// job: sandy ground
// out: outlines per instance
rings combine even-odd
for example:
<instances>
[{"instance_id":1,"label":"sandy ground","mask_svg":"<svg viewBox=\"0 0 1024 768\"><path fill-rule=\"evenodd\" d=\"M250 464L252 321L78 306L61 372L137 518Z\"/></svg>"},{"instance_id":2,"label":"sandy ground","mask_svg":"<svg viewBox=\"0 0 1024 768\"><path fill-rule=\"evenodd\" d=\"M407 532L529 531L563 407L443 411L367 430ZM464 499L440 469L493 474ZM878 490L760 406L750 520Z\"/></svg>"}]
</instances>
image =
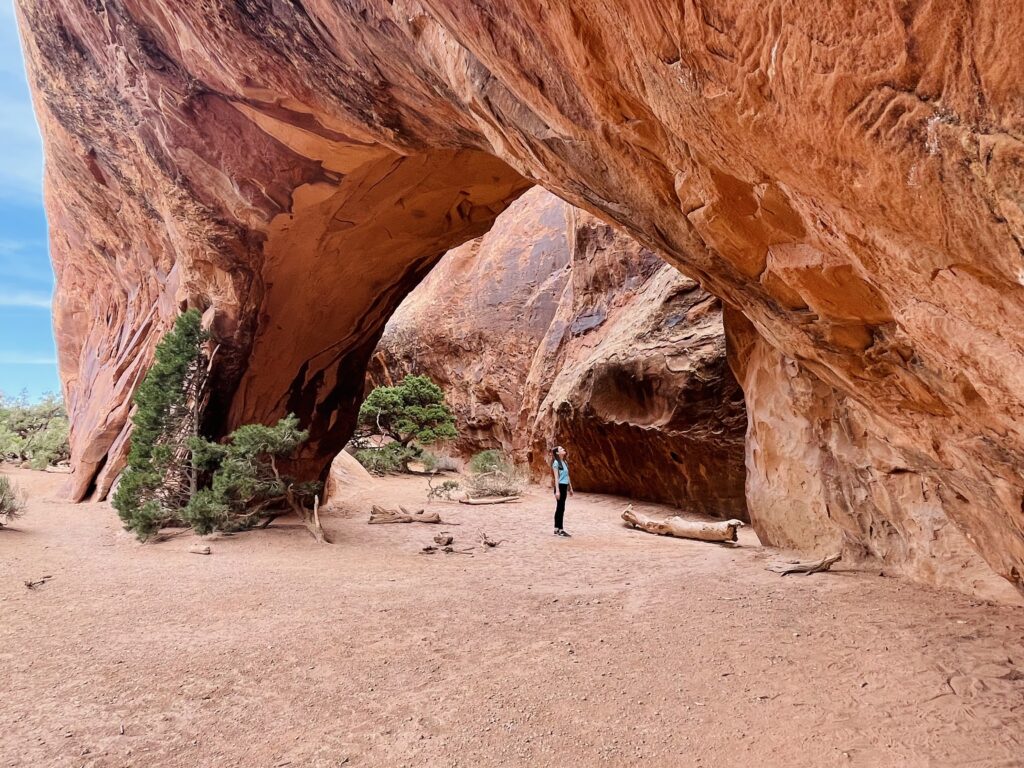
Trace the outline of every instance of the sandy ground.
<instances>
[{"instance_id":1,"label":"sandy ground","mask_svg":"<svg viewBox=\"0 0 1024 768\"><path fill-rule=\"evenodd\" d=\"M0 766L268 766L912 766L1024 766L1024 611L921 588L865 570L782 578L765 570L769 557L747 530L738 548L668 539L628 530L619 523L622 499L579 493L568 505L569 541L551 536L548 497L539 489L521 504L485 507L438 504L458 544L471 545L480 530L507 541L497 549L472 555L417 554L439 527L419 525L368 526L366 501L355 498L325 518L336 544L319 547L296 525L211 540L211 556L190 555L191 534L144 546L123 534L109 505L70 505L52 500L62 478L19 470L7 472L32 495L28 516L0 534ZM388 504L422 500L424 480L391 479L379 494ZM22 582L47 575L53 579L30 591Z\"/></svg>"}]
</instances>

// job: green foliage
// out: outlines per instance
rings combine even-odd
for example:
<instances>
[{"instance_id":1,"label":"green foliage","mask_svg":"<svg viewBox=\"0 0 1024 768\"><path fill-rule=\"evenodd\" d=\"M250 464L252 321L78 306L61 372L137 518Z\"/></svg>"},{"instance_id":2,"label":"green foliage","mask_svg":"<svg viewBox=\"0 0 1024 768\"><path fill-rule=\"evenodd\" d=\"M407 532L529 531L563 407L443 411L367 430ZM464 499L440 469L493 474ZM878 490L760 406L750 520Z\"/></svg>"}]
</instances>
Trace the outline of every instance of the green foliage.
<instances>
[{"instance_id":1,"label":"green foliage","mask_svg":"<svg viewBox=\"0 0 1024 768\"><path fill-rule=\"evenodd\" d=\"M415 456L414 451L408 447L396 442L392 442L377 448L365 448L355 451L354 456L359 463L371 473L377 475L384 475L403 471L407 465Z\"/></svg>"},{"instance_id":2,"label":"green foliage","mask_svg":"<svg viewBox=\"0 0 1024 768\"><path fill-rule=\"evenodd\" d=\"M189 442L197 465L212 471L211 488L197 492L182 511L182 518L201 535L217 530L238 530L250 527L276 510L301 506L320 490L319 484L307 483L299 484L277 470L277 460L291 455L308 437L308 432L298 429L298 419L292 414L270 427L256 424L242 426L229 435L224 444L217 444L196 436Z\"/></svg>"},{"instance_id":3,"label":"green foliage","mask_svg":"<svg viewBox=\"0 0 1024 768\"><path fill-rule=\"evenodd\" d=\"M37 470L66 461L70 458L68 439L68 419L61 397L48 393L37 403L30 403L25 395L15 398L0 397L0 459L20 463L27 461Z\"/></svg>"},{"instance_id":4,"label":"green foliage","mask_svg":"<svg viewBox=\"0 0 1024 768\"><path fill-rule=\"evenodd\" d=\"M457 437L454 415L445 402L443 391L426 376L407 376L399 385L391 387L385 386L375 388L362 404L358 417L358 427L366 432L383 434L405 447L414 442L420 445L427 445Z\"/></svg>"},{"instance_id":5,"label":"green foliage","mask_svg":"<svg viewBox=\"0 0 1024 768\"><path fill-rule=\"evenodd\" d=\"M474 497L505 496L515 496L522 493L526 484L526 473L519 468L506 456L502 452L495 450L488 450L477 454L471 459L468 467L469 475L467 479L469 494Z\"/></svg>"},{"instance_id":6,"label":"green foliage","mask_svg":"<svg viewBox=\"0 0 1024 768\"><path fill-rule=\"evenodd\" d=\"M438 486L434 486L431 480L428 480L428 487L427 500L440 499L451 500L452 494L460 488L460 484L456 481L448 479L444 481Z\"/></svg>"},{"instance_id":7,"label":"green foliage","mask_svg":"<svg viewBox=\"0 0 1024 768\"><path fill-rule=\"evenodd\" d=\"M134 395L135 407L131 445L126 467L112 502L126 528L144 540L164 524L182 520L179 511L187 499L195 477L188 445L189 440L196 432L198 415L196 405L205 377L205 357L202 346L208 336L201 326L201 315L197 309L191 309L179 316L174 326L157 345L153 364Z\"/></svg>"},{"instance_id":8,"label":"green foliage","mask_svg":"<svg viewBox=\"0 0 1024 768\"><path fill-rule=\"evenodd\" d=\"M0 476L0 527L8 523L13 519L22 515L25 508L25 501L24 494L4 476Z\"/></svg>"},{"instance_id":9,"label":"green foliage","mask_svg":"<svg viewBox=\"0 0 1024 768\"><path fill-rule=\"evenodd\" d=\"M421 450L416 460L422 464L425 471L428 472L436 472L439 464L439 459L437 455L426 450Z\"/></svg>"},{"instance_id":10,"label":"green foliage","mask_svg":"<svg viewBox=\"0 0 1024 768\"><path fill-rule=\"evenodd\" d=\"M480 474L496 470L506 460L501 451L492 449L477 453L471 458L467 468L470 474Z\"/></svg>"}]
</instances>

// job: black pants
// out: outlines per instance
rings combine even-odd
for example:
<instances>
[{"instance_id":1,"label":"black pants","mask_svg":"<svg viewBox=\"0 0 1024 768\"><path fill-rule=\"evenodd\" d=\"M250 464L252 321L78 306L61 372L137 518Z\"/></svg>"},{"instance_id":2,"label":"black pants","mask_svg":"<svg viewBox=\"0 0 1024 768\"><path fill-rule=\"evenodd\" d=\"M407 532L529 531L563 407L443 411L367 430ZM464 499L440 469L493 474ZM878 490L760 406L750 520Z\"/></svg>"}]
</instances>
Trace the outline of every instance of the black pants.
<instances>
[{"instance_id":1,"label":"black pants","mask_svg":"<svg viewBox=\"0 0 1024 768\"><path fill-rule=\"evenodd\" d=\"M563 528L563 519L565 508L565 503L568 491L568 484L559 484L558 489L559 489L556 506L554 521L554 526L557 531Z\"/></svg>"}]
</instances>

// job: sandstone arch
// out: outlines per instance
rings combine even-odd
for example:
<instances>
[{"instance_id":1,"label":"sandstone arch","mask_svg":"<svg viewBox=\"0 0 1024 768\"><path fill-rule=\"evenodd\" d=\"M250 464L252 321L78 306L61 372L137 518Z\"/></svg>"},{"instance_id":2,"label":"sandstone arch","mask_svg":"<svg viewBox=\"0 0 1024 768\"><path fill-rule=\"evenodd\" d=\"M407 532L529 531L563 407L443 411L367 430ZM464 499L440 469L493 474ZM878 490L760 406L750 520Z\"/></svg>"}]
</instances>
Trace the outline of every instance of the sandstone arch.
<instances>
[{"instance_id":1,"label":"sandstone arch","mask_svg":"<svg viewBox=\"0 0 1024 768\"><path fill-rule=\"evenodd\" d=\"M75 422L75 496L85 493L104 458L121 450L126 400L153 337L182 299L215 307L219 330L233 342L220 370L222 399L234 419L252 402L267 411L284 406L284 392L260 391L268 364L252 343L275 319L261 317L270 224L340 172L320 158L324 145L352 175L386 167L385 156L436 158L478 152L503 158L499 181L468 208L449 245L486 227L487 214L535 179L571 202L614 221L721 297L750 320L733 335L751 355L736 362L748 387L752 371L779 370L761 389L809 376L830 406L810 420L845 427L821 432L819 472L833 472L814 515L839 518L851 542L885 556L893 539L956 564L904 504L897 489L882 503L871 479L896 469L919 477L922 499L958 542L968 539L995 571L1021 587L1024 572L1022 298L1024 80L1014 46L1024 30L1024 10L998 2L821 4L807 1L671 3L405 0L338 3L258 0L183 5L151 0L20 0L20 12L48 153L48 195L59 296L55 313L65 387ZM409 258L425 269L442 237ZM361 356L355 336L343 372ZM763 488L786 478L777 466Z\"/></svg>"}]
</instances>

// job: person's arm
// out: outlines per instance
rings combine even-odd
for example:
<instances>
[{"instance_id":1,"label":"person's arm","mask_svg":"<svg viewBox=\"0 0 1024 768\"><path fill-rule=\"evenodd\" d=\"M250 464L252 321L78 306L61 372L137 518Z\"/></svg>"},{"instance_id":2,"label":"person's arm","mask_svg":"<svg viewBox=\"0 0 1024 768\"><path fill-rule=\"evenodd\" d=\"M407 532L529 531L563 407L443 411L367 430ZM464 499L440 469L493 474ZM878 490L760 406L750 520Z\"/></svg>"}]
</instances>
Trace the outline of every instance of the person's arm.
<instances>
[{"instance_id":1,"label":"person's arm","mask_svg":"<svg viewBox=\"0 0 1024 768\"><path fill-rule=\"evenodd\" d=\"M558 480L558 474L557 470L554 465L552 468L553 486L553 492L556 497L559 495Z\"/></svg>"},{"instance_id":2,"label":"person's arm","mask_svg":"<svg viewBox=\"0 0 1024 768\"><path fill-rule=\"evenodd\" d=\"M568 495L573 496L574 496L574 491L571 480L570 476L570 481L568 485Z\"/></svg>"}]
</instances>

